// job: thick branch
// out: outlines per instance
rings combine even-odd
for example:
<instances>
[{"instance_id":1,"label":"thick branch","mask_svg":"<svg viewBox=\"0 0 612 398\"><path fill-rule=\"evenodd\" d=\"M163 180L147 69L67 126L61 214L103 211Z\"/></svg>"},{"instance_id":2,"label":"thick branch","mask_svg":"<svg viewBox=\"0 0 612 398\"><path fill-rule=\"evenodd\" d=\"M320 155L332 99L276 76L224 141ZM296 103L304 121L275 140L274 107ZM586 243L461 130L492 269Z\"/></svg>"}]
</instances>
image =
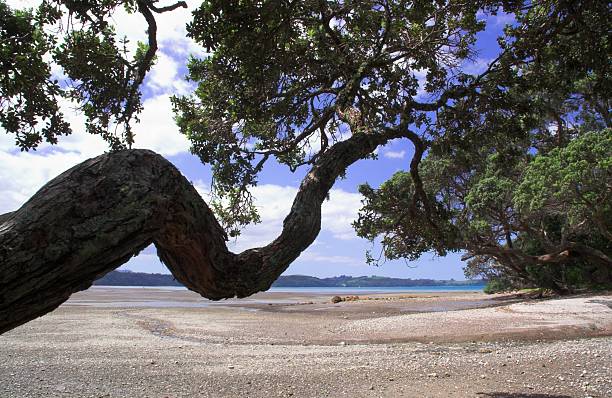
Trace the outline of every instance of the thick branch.
<instances>
[{"instance_id":1,"label":"thick branch","mask_svg":"<svg viewBox=\"0 0 612 398\"><path fill-rule=\"evenodd\" d=\"M87 288L98 278L121 265L153 242L161 259L177 279L191 289L210 299L244 297L269 288L273 281L314 241L320 229L321 205L336 179L351 164L373 151L376 147L402 134L393 129L381 134L358 134L329 148L319 159L303 181L279 237L267 246L235 254L228 251L225 241L226 237L211 211L194 188L173 165L157 154L144 150L128 150L103 155L73 167L47 184L17 211L0 217L0 334L55 309L73 293Z\"/></svg>"},{"instance_id":2,"label":"thick branch","mask_svg":"<svg viewBox=\"0 0 612 398\"><path fill-rule=\"evenodd\" d=\"M612 267L612 260L604 253L596 249L583 244L572 242L567 242L554 250L541 255L530 255L521 250L514 248L507 248L488 246L490 247L476 247L469 251L477 255L488 255L498 259L500 262L509 257L518 260L522 268L530 264L538 264L542 265L551 264L561 264L566 263L577 257L582 257L592 262L600 265L604 267Z\"/></svg>"}]
</instances>

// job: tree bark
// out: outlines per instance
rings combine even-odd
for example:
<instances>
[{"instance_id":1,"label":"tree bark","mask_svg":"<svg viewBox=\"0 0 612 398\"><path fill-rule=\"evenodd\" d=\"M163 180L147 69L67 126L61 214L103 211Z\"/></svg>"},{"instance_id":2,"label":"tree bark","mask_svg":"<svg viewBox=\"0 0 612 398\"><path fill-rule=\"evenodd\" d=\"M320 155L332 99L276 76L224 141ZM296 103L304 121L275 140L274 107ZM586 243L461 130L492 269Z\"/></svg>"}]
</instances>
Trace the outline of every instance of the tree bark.
<instances>
[{"instance_id":1,"label":"tree bark","mask_svg":"<svg viewBox=\"0 0 612 398\"><path fill-rule=\"evenodd\" d=\"M225 233L206 204L195 189L175 167L161 156L146 150L127 150L102 155L84 162L68 170L48 183L17 211L0 216L0 334L51 311L67 300L72 293L86 289L97 279L121 265L153 242L159 257L177 279L187 287L207 298L215 300L234 297L244 297L269 288L273 281L314 241L320 230L321 206L336 179L350 165L390 139L402 136L401 132L390 130L379 134L358 134L334 145L323 153L301 184L289 215L285 218L281 234L269 245L235 254L227 250Z\"/></svg>"}]
</instances>

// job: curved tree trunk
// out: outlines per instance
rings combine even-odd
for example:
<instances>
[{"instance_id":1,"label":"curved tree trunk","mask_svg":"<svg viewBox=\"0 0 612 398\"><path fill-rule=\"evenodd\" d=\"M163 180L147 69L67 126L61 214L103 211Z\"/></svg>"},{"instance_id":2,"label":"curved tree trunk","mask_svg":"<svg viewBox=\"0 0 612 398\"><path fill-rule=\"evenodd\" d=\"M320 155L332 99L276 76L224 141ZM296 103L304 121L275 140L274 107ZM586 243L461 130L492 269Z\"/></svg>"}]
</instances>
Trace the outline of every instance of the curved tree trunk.
<instances>
[{"instance_id":1,"label":"curved tree trunk","mask_svg":"<svg viewBox=\"0 0 612 398\"><path fill-rule=\"evenodd\" d=\"M171 163L153 152L145 150L129 150L102 155L79 164L49 182L17 211L0 216L0 334L53 310L67 299L72 293L86 289L97 279L121 265L152 243L156 246L158 255L176 278L188 288L210 299L244 297L269 288L273 281L314 241L320 230L321 205L336 179L351 164L373 151L377 146L403 134L390 130L381 134L359 134L336 144L323 154L302 182L289 215L285 218L281 234L269 245L235 254L227 250L225 234L209 208L194 188Z\"/></svg>"}]
</instances>

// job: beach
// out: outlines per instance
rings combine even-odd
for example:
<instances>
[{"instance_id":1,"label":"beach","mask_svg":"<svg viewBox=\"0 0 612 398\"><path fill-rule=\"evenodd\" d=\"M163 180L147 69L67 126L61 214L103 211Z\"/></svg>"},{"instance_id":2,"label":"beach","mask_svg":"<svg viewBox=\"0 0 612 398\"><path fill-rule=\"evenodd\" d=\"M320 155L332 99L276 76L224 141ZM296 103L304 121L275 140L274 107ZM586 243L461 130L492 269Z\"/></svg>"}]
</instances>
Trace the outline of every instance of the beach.
<instances>
[{"instance_id":1,"label":"beach","mask_svg":"<svg viewBox=\"0 0 612 398\"><path fill-rule=\"evenodd\" d=\"M95 287L75 295L54 312L0 336L0 397L313 397L607 397L612 396L612 295L605 294L538 300L510 295L487 295L477 292L435 292L366 294L332 305L330 293L302 292L264 292L247 299L210 302L189 291L158 288L126 288Z\"/></svg>"}]
</instances>

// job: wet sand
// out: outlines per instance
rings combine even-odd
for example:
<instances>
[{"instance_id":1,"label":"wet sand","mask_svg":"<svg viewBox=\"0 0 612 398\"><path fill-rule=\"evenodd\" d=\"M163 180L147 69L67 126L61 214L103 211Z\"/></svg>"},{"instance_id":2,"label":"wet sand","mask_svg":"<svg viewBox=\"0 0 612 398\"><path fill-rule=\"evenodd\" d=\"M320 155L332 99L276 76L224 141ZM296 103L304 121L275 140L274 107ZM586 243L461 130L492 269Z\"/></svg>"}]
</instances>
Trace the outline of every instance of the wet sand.
<instances>
[{"instance_id":1,"label":"wet sand","mask_svg":"<svg viewBox=\"0 0 612 398\"><path fill-rule=\"evenodd\" d=\"M367 294L358 300L332 304L330 294L264 292L247 299L210 302L189 291L156 289L122 289L97 287L76 295L54 312L0 336L0 397L92 396L97 397L274 397L279 396L318 397L447 397L612 397L612 295L594 295L548 300L525 300L511 296L487 296L481 293Z\"/></svg>"}]
</instances>

